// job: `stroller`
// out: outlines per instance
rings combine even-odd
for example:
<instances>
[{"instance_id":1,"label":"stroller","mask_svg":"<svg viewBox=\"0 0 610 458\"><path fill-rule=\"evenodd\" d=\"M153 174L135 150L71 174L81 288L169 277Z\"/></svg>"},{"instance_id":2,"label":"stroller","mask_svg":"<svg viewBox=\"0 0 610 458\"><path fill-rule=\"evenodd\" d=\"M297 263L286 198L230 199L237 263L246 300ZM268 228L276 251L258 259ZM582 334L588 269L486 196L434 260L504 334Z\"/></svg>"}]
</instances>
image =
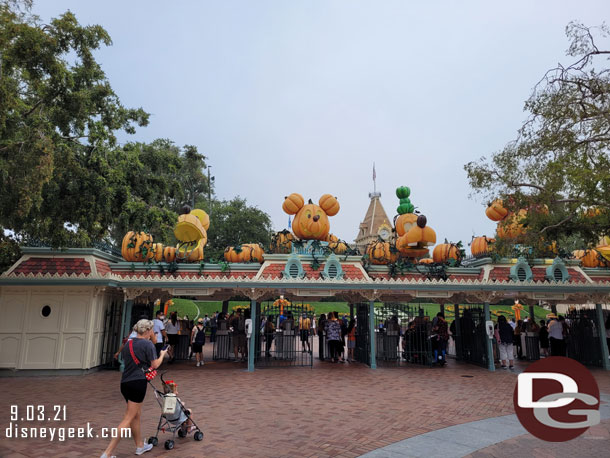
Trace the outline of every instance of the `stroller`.
<instances>
[{"instance_id":1,"label":"stroller","mask_svg":"<svg viewBox=\"0 0 610 458\"><path fill-rule=\"evenodd\" d=\"M147 442L155 447L158 443L158 438L159 432L168 432L172 433L172 438L165 441L165 449L170 450L174 448L174 442L176 434L182 438L186 437L189 431L185 428L187 420L190 420L195 429L193 437L195 441L203 441L204 434L196 424L185 407L177 397L176 394L169 392L166 388L174 381L165 381L162 373L160 377L165 391L158 391L151 381L149 382L154 391L155 397L162 410L156 433L154 437L149 437Z\"/></svg>"}]
</instances>

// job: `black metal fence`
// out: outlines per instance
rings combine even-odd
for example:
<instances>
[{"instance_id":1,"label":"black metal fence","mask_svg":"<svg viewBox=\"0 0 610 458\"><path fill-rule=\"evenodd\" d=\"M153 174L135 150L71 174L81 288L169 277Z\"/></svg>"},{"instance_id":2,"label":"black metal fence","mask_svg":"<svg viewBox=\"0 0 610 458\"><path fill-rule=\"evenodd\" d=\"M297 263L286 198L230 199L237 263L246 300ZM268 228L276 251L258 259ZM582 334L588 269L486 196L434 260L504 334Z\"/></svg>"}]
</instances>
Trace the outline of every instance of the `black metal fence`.
<instances>
[{"instance_id":1,"label":"black metal fence","mask_svg":"<svg viewBox=\"0 0 610 458\"><path fill-rule=\"evenodd\" d=\"M356 361L366 364L370 366L370 333L369 310L369 303L360 303L356 305L356 340L354 354Z\"/></svg>"},{"instance_id":2,"label":"black metal fence","mask_svg":"<svg viewBox=\"0 0 610 458\"><path fill-rule=\"evenodd\" d=\"M123 301L114 299L106 309L104 313L104 323L102 339L100 364L105 368L110 369L119 369L118 361L114 359L114 353L118 350L121 343L121 326L123 306Z\"/></svg>"},{"instance_id":3,"label":"black metal fence","mask_svg":"<svg viewBox=\"0 0 610 458\"><path fill-rule=\"evenodd\" d=\"M602 366L602 362L601 339L605 339L605 332L604 323L598 323L597 314L595 308L584 308L574 309L568 312L566 316L566 322L568 330L568 334L566 338L567 356L576 360L585 365L594 366Z\"/></svg>"},{"instance_id":4,"label":"black metal fence","mask_svg":"<svg viewBox=\"0 0 610 458\"><path fill-rule=\"evenodd\" d=\"M459 334L455 336L456 350L456 355L458 359L484 367L488 364L486 340L488 339L485 327L485 317L483 308L475 306L465 306L462 310L459 320Z\"/></svg>"},{"instance_id":5,"label":"black metal fence","mask_svg":"<svg viewBox=\"0 0 610 458\"><path fill-rule=\"evenodd\" d=\"M296 366L313 367L313 359L314 340L313 331L313 312L311 308L303 304L292 304L282 307L268 303L261 306L261 317L260 326L254 331L259 332L255 353L255 367L291 367Z\"/></svg>"}]
</instances>

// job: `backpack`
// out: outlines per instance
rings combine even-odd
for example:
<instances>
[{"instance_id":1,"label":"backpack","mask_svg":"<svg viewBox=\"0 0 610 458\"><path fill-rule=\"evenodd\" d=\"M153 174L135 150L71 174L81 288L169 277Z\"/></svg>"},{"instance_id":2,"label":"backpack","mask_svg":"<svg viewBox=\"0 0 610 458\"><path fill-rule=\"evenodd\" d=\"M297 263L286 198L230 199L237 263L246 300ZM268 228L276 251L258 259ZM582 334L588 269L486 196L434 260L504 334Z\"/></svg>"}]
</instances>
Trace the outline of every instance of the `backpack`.
<instances>
[{"instance_id":1,"label":"backpack","mask_svg":"<svg viewBox=\"0 0 610 458\"><path fill-rule=\"evenodd\" d=\"M205 342L205 327L200 330L198 328L198 330L195 337L195 343L204 344Z\"/></svg>"}]
</instances>

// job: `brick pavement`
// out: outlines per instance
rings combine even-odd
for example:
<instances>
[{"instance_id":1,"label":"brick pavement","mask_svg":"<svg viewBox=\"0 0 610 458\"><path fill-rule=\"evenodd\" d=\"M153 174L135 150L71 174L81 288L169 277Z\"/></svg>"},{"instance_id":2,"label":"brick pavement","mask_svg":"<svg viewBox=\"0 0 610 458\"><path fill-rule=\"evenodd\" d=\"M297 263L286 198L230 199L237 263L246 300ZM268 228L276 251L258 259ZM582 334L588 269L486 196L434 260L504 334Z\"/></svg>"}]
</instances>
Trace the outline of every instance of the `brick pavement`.
<instances>
[{"instance_id":1,"label":"brick pavement","mask_svg":"<svg viewBox=\"0 0 610 458\"><path fill-rule=\"evenodd\" d=\"M191 439L178 439L174 451L166 451L160 445L146 456L215 457L261 457L330 456L353 457L410 437L456 424L513 413L512 398L516 374L504 371L493 373L475 366L450 362L446 368L398 367L373 370L359 364L344 365L320 363L313 369L303 368L262 369L248 374L243 363L207 363L202 369L185 362L169 366L168 376L178 383L181 396L206 434L202 443ZM102 371L83 376L3 378L5 392L0 401L0 457L60 457L98 456L107 444L105 439L71 439L62 443L39 439L3 439L9 421L10 405L44 404L48 409L54 404L67 404L68 419L61 426L80 426L90 422L94 428L117 426L124 411L124 402L119 391L120 373L111 371ZM142 429L145 436L154 432L161 411L149 389L143 408ZM610 373L593 371L602 392L610 393ZM134 452L133 440L123 440L116 451L118 456L130 455ZM41 426L39 422L31 422L27 426ZM166 439L161 433L160 444Z\"/></svg>"}]
</instances>

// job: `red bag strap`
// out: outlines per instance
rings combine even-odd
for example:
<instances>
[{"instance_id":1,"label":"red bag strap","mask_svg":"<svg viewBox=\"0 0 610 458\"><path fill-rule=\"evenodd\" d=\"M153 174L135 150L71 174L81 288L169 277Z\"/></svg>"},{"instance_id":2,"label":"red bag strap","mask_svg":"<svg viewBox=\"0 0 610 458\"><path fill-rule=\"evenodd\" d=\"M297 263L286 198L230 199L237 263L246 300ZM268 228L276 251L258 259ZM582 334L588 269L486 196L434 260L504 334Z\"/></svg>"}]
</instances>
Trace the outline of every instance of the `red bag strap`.
<instances>
[{"instance_id":1,"label":"red bag strap","mask_svg":"<svg viewBox=\"0 0 610 458\"><path fill-rule=\"evenodd\" d=\"M129 348L132 358L136 364L137 366L138 364L139 367L140 363L135 354L133 350L133 342L130 338L129 340Z\"/></svg>"}]
</instances>

